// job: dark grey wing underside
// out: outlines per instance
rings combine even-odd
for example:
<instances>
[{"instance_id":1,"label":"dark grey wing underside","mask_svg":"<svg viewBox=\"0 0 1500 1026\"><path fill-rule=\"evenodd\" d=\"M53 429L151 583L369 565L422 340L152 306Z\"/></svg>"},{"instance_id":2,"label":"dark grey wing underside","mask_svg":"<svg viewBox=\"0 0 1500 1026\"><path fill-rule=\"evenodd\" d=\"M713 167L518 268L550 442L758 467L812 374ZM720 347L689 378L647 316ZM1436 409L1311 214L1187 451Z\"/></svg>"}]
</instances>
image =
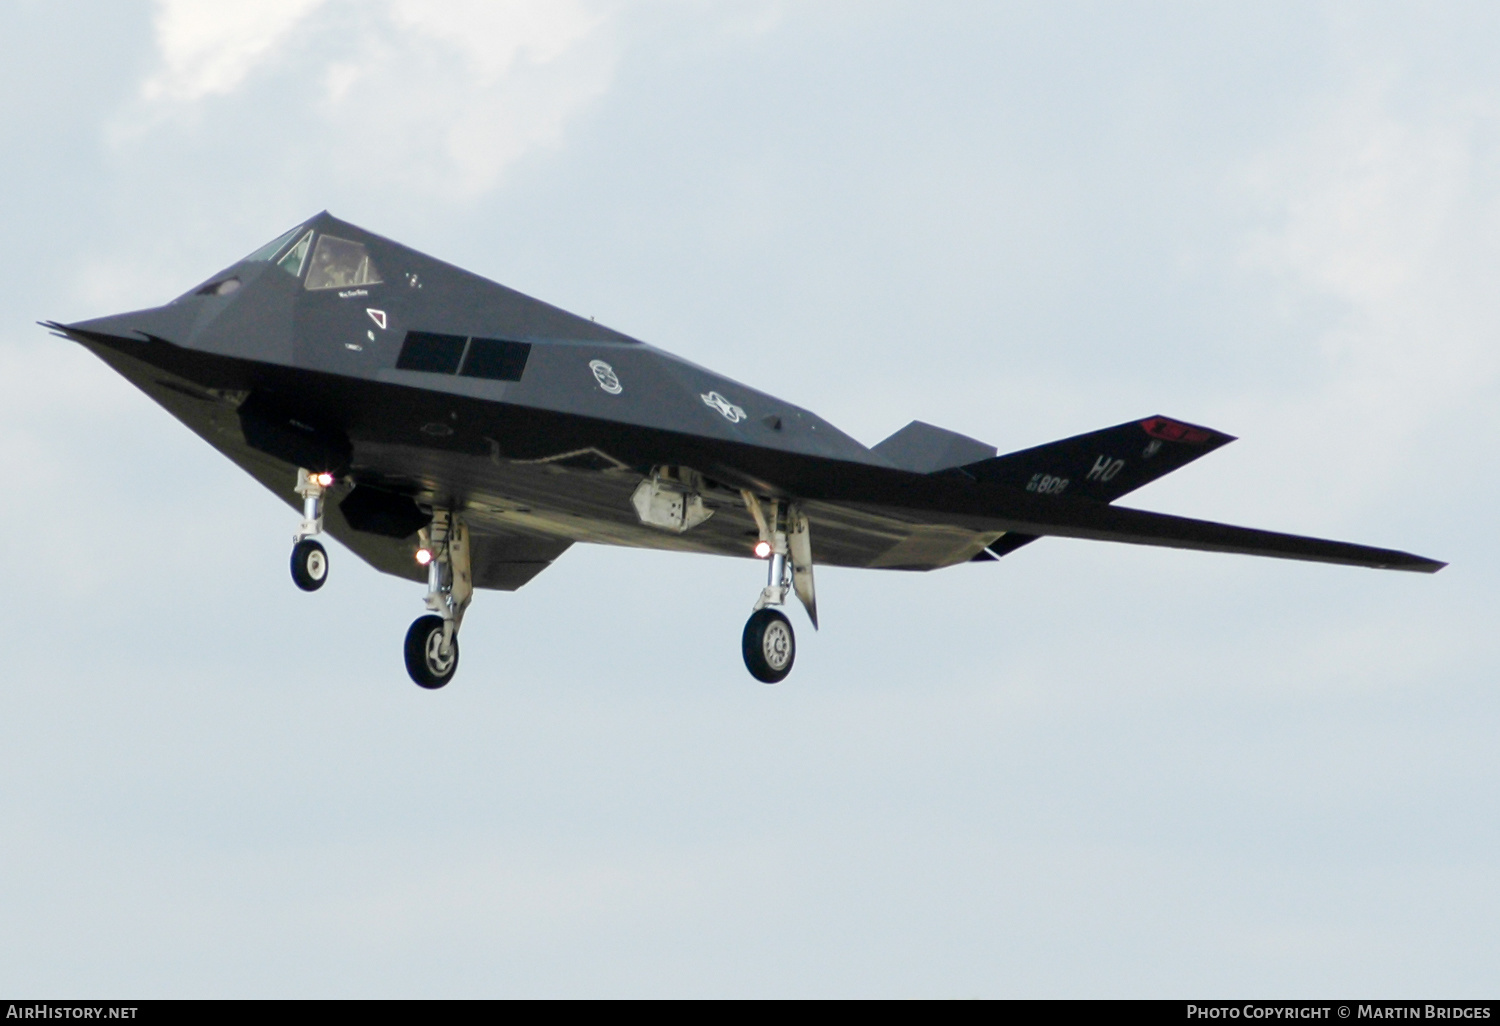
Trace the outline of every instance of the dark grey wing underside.
<instances>
[{"instance_id":1,"label":"dark grey wing underside","mask_svg":"<svg viewBox=\"0 0 1500 1026\"><path fill-rule=\"evenodd\" d=\"M995 504L991 516L965 514L949 519L924 511L908 511L863 504L858 507L869 514L912 518L908 538L871 565L907 569L926 569L1003 555L1041 537L1050 536L1317 562L1428 573L1442 569L1446 563L1402 551L1237 526L1103 504L1058 501L1046 509L1024 508L1022 503ZM820 503L810 508L816 530L819 525L818 513L838 509L837 504ZM961 523L967 530L942 525Z\"/></svg>"},{"instance_id":2,"label":"dark grey wing underside","mask_svg":"<svg viewBox=\"0 0 1500 1026\"><path fill-rule=\"evenodd\" d=\"M1048 525L1039 534L1176 548L1430 573L1441 570L1447 563L1404 552L1331 540L1273 532L1120 507L1103 506L1068 519L1072 522Z\"/></svg>"}]
</instances>

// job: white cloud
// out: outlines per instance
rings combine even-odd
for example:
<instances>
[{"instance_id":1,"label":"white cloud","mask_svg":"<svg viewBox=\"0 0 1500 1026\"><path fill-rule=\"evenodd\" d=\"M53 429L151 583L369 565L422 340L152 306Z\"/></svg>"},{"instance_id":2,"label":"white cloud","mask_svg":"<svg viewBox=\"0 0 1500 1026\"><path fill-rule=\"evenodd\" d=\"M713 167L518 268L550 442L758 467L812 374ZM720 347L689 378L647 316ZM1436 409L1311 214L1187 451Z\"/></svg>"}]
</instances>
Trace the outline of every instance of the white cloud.
<instances>
[{"instance_id":1,"label":"white cloud","mask_svg":"<svg viewBox=\"0 0 1500 1026\"><path fill-rule=\"evenodd\" d=\"M159 0L155 25L161 64L141 90L149 106L198 104L252 87L251 71L271 63L300 35L297 60L286 62L281 76L265 84L273 103L299 109L311 74L315 116L322 120L323 167L350 180L392 179L399 185L470 197L493 186L507 167L531 151L557 143L568 120L609 87L618 53L605 7L576 0L461 0L440 4L406 0L361 5L346 0L285 0L247 7L203 0ZM308 17L321 6L326 17Z\"/></svg>"},{"instance_id":2,"label":"white cloud","mask_svg":"<svg viewBox=\"0 0 1500 1026\"><path fill-rule=\"evenodd\" d=\"M1310 488L1309 495L1345 494L1355 502L1359 487L1376 485L1375 463L1393 467L1433 420L1452 415L1492 382L1500 368L1491 340L1500 332L1500 299L1490 284L1500 272L1500 173L1484 156L1495 104L1482 97L1460 97L1417 114L1399 110L1388 86L1364 81L1324 103L1301 133L1261 157L1244 181L1267 214L1244 250L1248 266L1270 274L1291 310L1317 303L1335 314L1317 338L1319 377L1287 390L1288 404L1275 415L1289 444L1314 429L1362 448L1366 459L1348 459L1315 472L1336 489Z\"/></svg>"},{"instance_id":3,"label":"white cloud","mask_svg":"<svg viewBox=\"0 0 1500 1026\"><path fill-rule=\"evenodd\" d=\"M209 0L156 0L153 22L162 67L142 85L145 99L187 102L227 93L239 87L255 65L267 59L299 23L326 0L257 0L256 4Z\"/></svg>"},{"instance_id":4,"label":"white cloud","mask_svg":"<svg viewBox=\"0 0 1500 1026\"><path fill-rule=\"evenodd\" d=\"M1454 261L1471 259L1476 238L1475 200L1484 221L1494 223L1494 180L1486 180L1476 162L1477 110L1440 123L1403 121L1386 111L1379 94L1363 88L1329 107L1306 134L1263 160L1252 178L1255 188L1278 215L1279 226L1258 236L1251 248L1252 259L1301 286L1346 303L1353 318L1372 326L1397 320L1437 279L1450 280Z\"/></svg>"},{"instance_id":5,"label":"white cloud","mask_svg":"<svg viewBox=\"0 0 1500 1026\"><path fill-rule=\"evenodd\" d=\"M411 31L461 53L481 82L494 82L508 72L522 57L535 64L546 64L563 56L604 19L575 0L457 0L438 6L421 0L393 0L389 18L398 31Z\"/></svg>"},{"instance_id":6,"label":"white cloud","mask_svg":"<svg viewBox=\"0 0 1500 1026\"><path fill-rule=\"evenodd\" d=\"M324 80L324 115L350 144L347 150L364 167L379 167L405 184L473 196L493 186L507 167L533 150L557 143L569 118L609 88L618 49L604 29L607 19L597 10L571 0L458 3L437 7L408 0L396 0L374 26L356 56L329 67Z\"/></svg>"}]
</instances>

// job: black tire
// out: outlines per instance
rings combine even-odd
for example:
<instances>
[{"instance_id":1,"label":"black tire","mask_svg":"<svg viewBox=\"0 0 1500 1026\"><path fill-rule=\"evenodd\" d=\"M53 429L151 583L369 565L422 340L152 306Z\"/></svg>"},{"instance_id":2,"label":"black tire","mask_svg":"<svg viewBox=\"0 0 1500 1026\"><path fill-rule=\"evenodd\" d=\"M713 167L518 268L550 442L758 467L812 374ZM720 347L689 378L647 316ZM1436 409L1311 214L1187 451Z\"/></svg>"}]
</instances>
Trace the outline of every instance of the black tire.
<instances>
[{"instance_id":1,"label":"black tire","mask_svg":"<svg viewBox=\"0 0 1500 1026\"><path fill-rule=\"evenodd\" d=\"M763 608L752 613L746 624L742 639L742 648L745 664L752 676L763 683L772 684L782 681L791 671L795 656L795 636L788 618L775 609Z\"/></svg>"},{"instance_id":2,"label":"black tire","mask_svg":"<svg viewBox=\"0 0 1500 1026\"><path fill-rule=\"evenodd\" d=\"M296 543L291 556L291 575L298 588L308 592L316 591L326 583L329 566L327 554L324 548L318 541L308 538Z\"/></svg>"},{"instance_id":3,"label":"black tire","mask_svg":"<svg viewBox=\"0 0 1500 1026\"><path fill-rule=\"evenodd\" d=\"M423 688L434 689L443 688L452 678L457 669L459 655L458 642L456 635L451 641L449 658L445 661L440 657L439 650L444 624L443 618L436 615L424 615L413 622L406 636L404 652L407 671L414 682Z\"/></svg>"}]
</instances>

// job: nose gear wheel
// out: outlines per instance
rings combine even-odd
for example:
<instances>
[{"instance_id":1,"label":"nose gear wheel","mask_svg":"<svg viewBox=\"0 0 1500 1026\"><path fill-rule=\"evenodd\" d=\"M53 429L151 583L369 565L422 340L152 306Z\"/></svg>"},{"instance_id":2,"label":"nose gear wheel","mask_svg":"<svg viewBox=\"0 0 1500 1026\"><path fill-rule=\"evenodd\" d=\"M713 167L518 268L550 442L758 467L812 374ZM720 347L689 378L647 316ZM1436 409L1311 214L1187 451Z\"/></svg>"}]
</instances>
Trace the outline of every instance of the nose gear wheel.
<instances>
[{"instance_id":1,"label":"nose gear wheel","mask_svg":"<svg viewBox=\"0 0 1500 1026\"><path fill-rule=\"evenodd\" d=\"M291 572L294 581L299 588L308 592L316 591L326 583L329 565L326 550L318 541L309 538L297 542L293 549L290 562Z\"/></svg>"}]
</instances>

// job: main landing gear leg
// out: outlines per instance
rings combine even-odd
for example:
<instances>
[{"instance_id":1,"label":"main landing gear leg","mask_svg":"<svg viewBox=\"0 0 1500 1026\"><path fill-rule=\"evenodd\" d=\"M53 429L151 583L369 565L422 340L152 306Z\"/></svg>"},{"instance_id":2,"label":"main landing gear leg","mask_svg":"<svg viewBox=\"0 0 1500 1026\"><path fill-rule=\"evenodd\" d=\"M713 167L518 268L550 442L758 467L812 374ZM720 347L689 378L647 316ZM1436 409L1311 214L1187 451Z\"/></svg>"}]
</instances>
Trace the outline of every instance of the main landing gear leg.
<instances>
[{"instance_id":1,"label":"main landing gear leg","mask_svg":"<svg viewBox=\"0 0 1500 1026\"><path fill-rule=\"evenodd\" d=\"M304 591L316 591L326 583L329 565L326 550L315 537L323 531L323 504L325 493L333 483L333 476L328 473L312 473L304 468L299 468L296 492L304 498L304 509L302 522L294 537L294 546L291 558L291 574L296 585Z\"/></svg>"},{"instance_id":2,"label":"main landing gear leg","mask_svg":"<svg viewBox=\"0 0 1500 1026\"><path fill-rule=\"evenodd\" d=\"M803 603L816 630L817 618L813 587L810 536L806 517L794 506L774 499L764 506L753 493L746 491L743 495L746 505L756 522L761 536L757 550L768 554L768 580L745 627L742 637L742 654L748 670L757 680L770 684L778 683L790 673L795 657L795 636L791 623L779 607L784 606L788 592L794 592Z\"/></svg>"},{"instance_id":3,"label":"main landing gear leg","mask_svg":"<svg viewBox=\"0 0 1500 1026\"><path fill-rule=\"evenodd\" d=\"M459 655L457 631L473 593L468 529L455 515L445 510L434 510L432 524L420 534L421 550L429 555L426 605L430 612L414 621L406 635L404 652L407 670L413 681L423 688L436 689L447 685L456 671Z\"/></svg>"}]
</instances>

